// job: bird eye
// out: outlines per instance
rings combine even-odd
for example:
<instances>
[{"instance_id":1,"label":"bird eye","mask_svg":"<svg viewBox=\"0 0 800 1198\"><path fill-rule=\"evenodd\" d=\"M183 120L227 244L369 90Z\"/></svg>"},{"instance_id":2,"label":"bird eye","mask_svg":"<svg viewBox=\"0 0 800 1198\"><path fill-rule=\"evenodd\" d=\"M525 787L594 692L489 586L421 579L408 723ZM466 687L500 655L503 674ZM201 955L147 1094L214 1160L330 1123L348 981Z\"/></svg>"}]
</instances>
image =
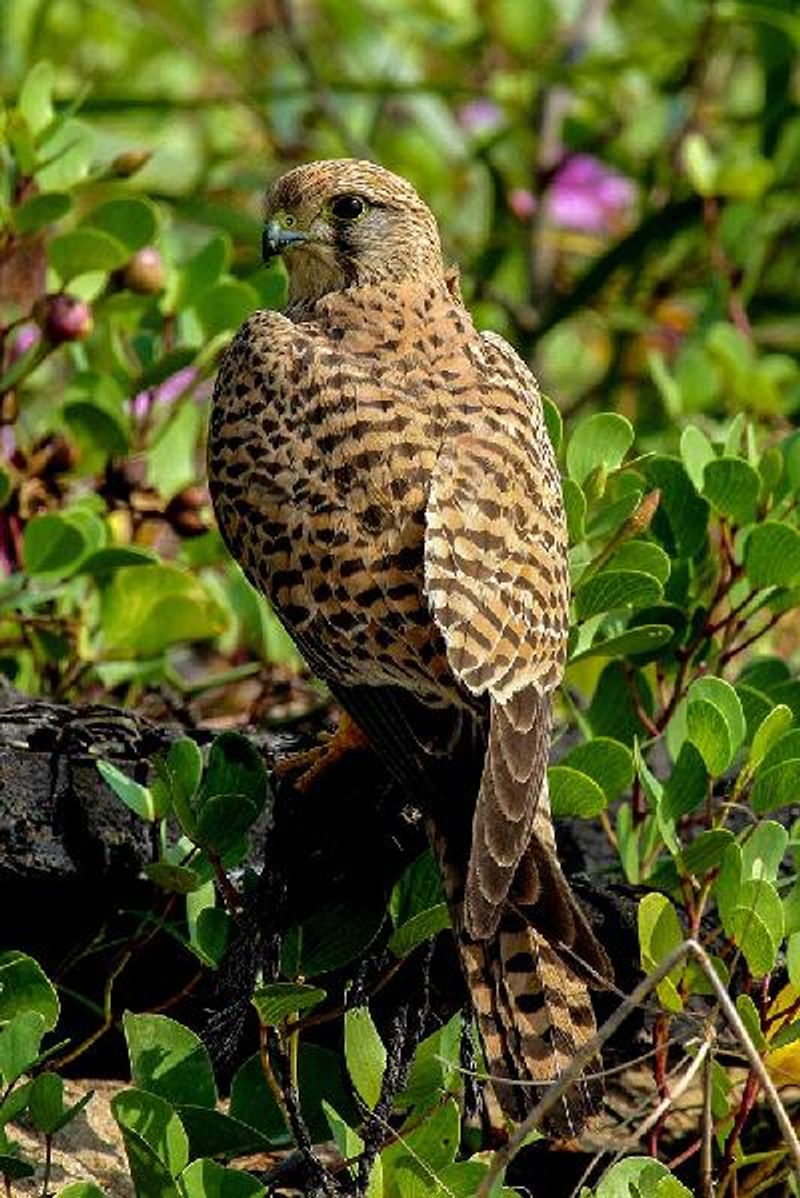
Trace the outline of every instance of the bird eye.
<instances>
[{"instance_id":1,"label":"bird eye","mask_svg":"<svg viewBox=\"0 0 800 1198\"><path fill-rule=\"evenodd\" d=\"M331 201L330 209L333 216L341 220L355 220L364 213L366 205L364 201L360 196L346 194L337 196Z\"/></svg>"}]
</instances>

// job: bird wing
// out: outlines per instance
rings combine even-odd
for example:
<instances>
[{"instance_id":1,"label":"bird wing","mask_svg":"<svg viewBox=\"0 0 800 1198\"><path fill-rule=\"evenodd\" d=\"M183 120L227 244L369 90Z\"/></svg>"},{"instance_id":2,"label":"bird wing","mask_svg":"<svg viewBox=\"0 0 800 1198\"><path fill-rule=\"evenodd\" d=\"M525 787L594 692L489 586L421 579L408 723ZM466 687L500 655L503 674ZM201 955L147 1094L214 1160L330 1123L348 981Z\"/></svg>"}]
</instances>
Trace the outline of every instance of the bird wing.
<instances>
[{"instance_id":1,"label":"bird wing","mask_svg":"<svg viewBox=\"0 0 800 1198\"><path fill-rule=\"evenodd\" d=\"M468 932L483 939L493 933L520 862L530 842L546 777L550 727L550 691L560 682L566 650L569 609L566 533L558 474L534 378L508 344L494 335L484 335L485 365L481 378L482 414L471 431L446 443L434 469L428 502L425 541L425 586L429 605L445 641L449 663L458 680L473 694L488 694L491 701L488 745L475 813L466 893L465 922ZM542 812L539 838L544 852L553 852L549 818Z\"/></svg>"}]
</instances>

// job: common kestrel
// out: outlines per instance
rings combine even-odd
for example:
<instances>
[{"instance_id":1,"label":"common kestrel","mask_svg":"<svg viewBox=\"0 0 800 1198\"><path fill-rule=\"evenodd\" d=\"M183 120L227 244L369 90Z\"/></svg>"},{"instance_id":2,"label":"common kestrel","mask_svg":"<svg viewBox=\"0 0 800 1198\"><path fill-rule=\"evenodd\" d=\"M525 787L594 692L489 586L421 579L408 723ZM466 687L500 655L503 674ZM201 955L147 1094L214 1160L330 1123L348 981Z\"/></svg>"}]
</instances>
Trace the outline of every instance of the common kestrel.
<instances>
[{"instance_id":1,"label":"common kestrel","mask_svg":"<svg viewBox=\"0 0 800 1198\"><path fill-rule=\"evenodd\" d=\"M535 380L525 364L498 334L477 332L460 296L455 274L444 267L436 220L409 182L370 162L335 159L302 166L284 175L268 193L264 256L283 254L290 279L286 311L257 311L245 322L225 356L216 384L209 447L210 486L222 535L252 583L267 596L306 659L387 764L421 802L438 861L495 1098L509 1117L520 1121L596 1028L586 985L611 976L609 962L563 876L556 854L546 783L552 692L563 674L570 608L566 535L559 478ZM600 1084L584 1076L567 1094L546 1123L552 1134L575 1134L600 1101Z\"/></svg>"}]
</instances>

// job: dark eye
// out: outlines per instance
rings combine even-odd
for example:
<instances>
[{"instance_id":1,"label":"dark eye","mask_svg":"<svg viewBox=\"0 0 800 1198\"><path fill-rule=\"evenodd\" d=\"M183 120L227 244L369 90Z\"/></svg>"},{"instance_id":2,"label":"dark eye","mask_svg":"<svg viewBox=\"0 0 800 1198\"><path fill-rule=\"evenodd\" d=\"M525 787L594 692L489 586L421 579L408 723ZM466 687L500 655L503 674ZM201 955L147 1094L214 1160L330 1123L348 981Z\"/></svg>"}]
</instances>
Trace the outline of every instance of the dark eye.
<instances>
[{"instance_id":1,"label":"dark eye","mask_svg":"<svg viewBox=\"0 0 800 1198\"><path fill-rule=\"evenodd\" d=\"M333 216L338 219L345 220L356 220L365 210L365 201L358 196L345 194L335 197L331 202L330 208Z\"/></svg>"}]
</instances>

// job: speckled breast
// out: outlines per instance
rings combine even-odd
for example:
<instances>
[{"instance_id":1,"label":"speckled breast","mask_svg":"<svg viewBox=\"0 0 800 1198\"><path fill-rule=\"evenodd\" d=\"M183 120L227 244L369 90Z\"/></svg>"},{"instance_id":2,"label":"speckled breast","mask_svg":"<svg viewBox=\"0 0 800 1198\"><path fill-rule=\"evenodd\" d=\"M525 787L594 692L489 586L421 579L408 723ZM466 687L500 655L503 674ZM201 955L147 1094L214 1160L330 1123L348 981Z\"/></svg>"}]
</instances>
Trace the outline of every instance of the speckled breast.
<instances>
[{"instance_id":1,"label":"speckled breast","mask_svg":"<svg viewBox=\"0 0 800 1198\"><path fill-rule=\"evenodd\" d=\"M420 691L431 703L451 694L454 686L441 640L423 593L423 546L428 484L448 422L442 391L422 402L431 381L430 363L413 354L404 361L390 355L392 370L381 366L381 354L348 346L336 322L323 329L311 322L297 324L274 312L256 313L241 330L225 358L217 381L209 442L209 483L222 535L249 578L269 598L314 670L343 684L399 684Z\"/></svg>"}]
</instances>

